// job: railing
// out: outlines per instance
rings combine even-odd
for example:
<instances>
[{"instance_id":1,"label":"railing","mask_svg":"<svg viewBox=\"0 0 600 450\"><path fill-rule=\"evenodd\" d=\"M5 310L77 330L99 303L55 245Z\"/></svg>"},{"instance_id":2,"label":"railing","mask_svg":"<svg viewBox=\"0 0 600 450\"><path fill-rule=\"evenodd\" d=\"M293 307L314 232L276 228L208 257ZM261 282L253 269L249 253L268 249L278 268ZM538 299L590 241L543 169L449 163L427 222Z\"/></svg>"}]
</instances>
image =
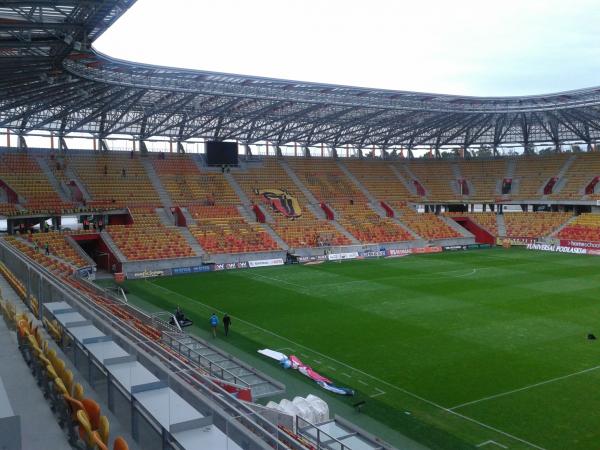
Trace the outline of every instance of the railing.
<instances>
[{"instance_id":1,"label":"railing","mask_svg":"<svg viewBox=\"0 0 600 450\"><path fill-rule=\"evenodd\" d=\"M143 364L151 366L161 373L163 378L168 379L173 389L185 394L184 398L197 401L211 409L211 413L215 418L215 425L226 434L229 427L245 437L245 446L252 442L251 449L264 448L306 450L306 447L296 442L270 422L254 412L249 406L229 395L227 391L209 378L198 372L198 368L185 361L175 358L158 343L147 339L131 324L120 320L101 307L83 293L58 278L47 269L19 252L0 238L0 258L26 287L28 295L32 293L43 303L58 301L66 301L92 319L96 326L108 333L119 337ZM127 304L115 301L109 294L105 300L112 300L124 307L130 312L134 312L139 317L149 320L149 316ZM40 319L44 308L39 307Z\"/></svg>"}]
</instances>

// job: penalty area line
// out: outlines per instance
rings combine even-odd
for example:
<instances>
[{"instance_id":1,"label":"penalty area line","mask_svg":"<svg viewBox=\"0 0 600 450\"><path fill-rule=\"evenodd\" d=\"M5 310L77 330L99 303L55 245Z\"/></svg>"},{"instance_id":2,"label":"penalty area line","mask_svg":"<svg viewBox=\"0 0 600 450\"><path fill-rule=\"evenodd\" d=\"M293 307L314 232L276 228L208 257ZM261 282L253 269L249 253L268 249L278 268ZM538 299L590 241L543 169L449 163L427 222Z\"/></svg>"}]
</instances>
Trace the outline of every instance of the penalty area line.
<instances>
[{"instance_id":1,"label":"penalty area line","mask_svg":"<svg viewBox=\"0 0 600 450\"><path fill-rule=\"evenodd\" d=\"M451 411L467 406L509 395L526 390L548 384L575 376L594 371L600 369L600 365L569 374L563 376L557 377L536 383L519 388L508 391L485 397L475 400L467 402L448 408Z\"/></svg>"},{"instance_id":2,"label":"penalty area line","mask_svg":"<svg viewBox=\"0 0 600 450\"><path fill-rule=\"evenodd\" d=\"M303 348L313 353L336 363L349 369L354 372L361 374L391 388L439 409L482 427L500 434L539 450L547 450L545 448L477 420L447 408L437 403L412 392L355 368L332 357L326 355L306 346L252 323L237 317L233 317L238 321L262 331L275 337L288 342L296 348ZM211 307L199 301L186 296L177 292L154 283L150 281L151 284L171 294L173 294L194 304L200 305L210 310L217 311L219 314L224 312Z\"/></svg>"}]
</instances>

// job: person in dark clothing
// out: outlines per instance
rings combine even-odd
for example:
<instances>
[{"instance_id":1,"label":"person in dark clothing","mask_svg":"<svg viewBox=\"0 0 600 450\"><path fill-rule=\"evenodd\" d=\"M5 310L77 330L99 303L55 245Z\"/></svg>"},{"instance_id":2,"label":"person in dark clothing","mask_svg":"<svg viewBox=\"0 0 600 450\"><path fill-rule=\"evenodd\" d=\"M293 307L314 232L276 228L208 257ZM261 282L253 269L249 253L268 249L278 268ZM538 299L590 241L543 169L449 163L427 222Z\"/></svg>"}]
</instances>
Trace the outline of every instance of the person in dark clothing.
<instances>
[{"instance_id":1,"label":"person in dark clothing","mask_svg":"<svg viewBox=\"0 0 600 450\"><path fill-rule=\"evenodd\" d=\"M126 178L126 169L124 168L122 168L122 177L125 178Z\"/></svg>"},{"instance_id":2,"label":"person in dark clothing","mask_svg":"<svg viewBox=\"0 0 600 450\"><path fill-rule=\"evenodd\" d=\"M104 165L104 171L103 169L104 175L106 175L108 174L108 170L107 165Z\"/></svg>"},{"instance_id":3,"label":"person in dark clothing","mask_svg":"<svg viewBox=\"0 0 600 450\"><path fill-rule=\"evenodd\" d=\"M45 245L45 255L50 255L50 250L49 245L47 242Z\"/></svg>"},{"instance_id":4,"label":"person in dark clothing","mask_svg":"<svg viewBox=\"0 0 600 450\"><path fill-rule=\"evenodd\" d=\"M223 322L225 334L225 336L228 336L229 328L231 324L231 320L230 316L226 313L223 318Z\"/></svg>"}]
</instances>

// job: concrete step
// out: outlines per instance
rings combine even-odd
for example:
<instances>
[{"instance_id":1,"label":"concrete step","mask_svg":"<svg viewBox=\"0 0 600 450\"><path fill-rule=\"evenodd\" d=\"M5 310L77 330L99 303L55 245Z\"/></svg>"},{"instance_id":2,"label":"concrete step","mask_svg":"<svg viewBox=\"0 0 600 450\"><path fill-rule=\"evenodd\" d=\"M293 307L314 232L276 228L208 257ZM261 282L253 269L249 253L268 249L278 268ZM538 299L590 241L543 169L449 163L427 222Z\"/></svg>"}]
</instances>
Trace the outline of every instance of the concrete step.
<instances>
[{"instance_id":1,"label":"concrete step","mask_svg":"<svg viewBox=\"0 0 600 450\"><path fill-rule=\"evenodd\" d=\"M106 230L103 230L100 234L102 239L107 246L120 263L127 262L128 260L117 245L112 239L112 238Z\"/></svg>"},{"instance_id":2,"label":"concrete step","mask_svg":"<svg viewBox=\"0 0 600 450\"><path fill-rule=\"evenodd\" d=\"M352 243L353 244L359 245L362 243L357 239L348 231L338 222L335 220L329 222L338 230L338 231L349 239Z\"/></svg>"},{"instance_id":3,"label":"concrete step","mask_svg":"<svg viewBox=\"0 0 600 450\"><path fill-rule=\"evenodd\" d=\"M506 235L506 227L504 217L502 214L497 214L496 217L497 222L498 236L501 237L505 237Z\"/></svg>"},{"instance_id":4,"label":"concrete step","mask_svg":"<svg viewBox=\"0 0 600 450\"><path fill-rule=\"evenodd\" d=\"M192 226L197 225L197 223L195 219L192 216L188 209L184 207L179 208L181 209L182 213L186 220L186 222L188 226Z\"/></svg>"},{"instance_id":5,"label":"concrete step","mask_svg":"<svg viewBox=\"0 0 600 450\"><path fill-rule=\"evenodd\" d=\"M79 256L87 262L89 266L96 266L96 262L84 251L70 235L64 235L65 239L65 240L74 250Z\"/></svg>"},{"instance_id":6,"label":"concrete step","mask_svg":"<svg viewBox=\"0 0 600 450\"><path fill-rule=\"evenodd\" d=\"M55 176L48 164L45 158L41 157L35 157L35 159L50 183L63 202L71 202L72 200L70 192L66 192L63 186Z\"/></svg>"},{"instance_id":7,"label":"concrete step","mask_svg":"<svg viewBox=\"0 0 600 450\"><path fill-rule=\"evenodd\" d=\"M158 194L162 204L165 209L169 209L173 204L173 202L165 188L162 184L152 164L151 160L146 157L140 159L155 190Z\"/></svg>"},{"instance_id":8,"label":"concrete step","mask_svg":"<svg viewBox=\"0 0 600 450\"><path fill-rule=\"evenodd\" d=\"M73 169L67 166L64 172L69 179L74 181L81 192L83 196L83 199L87 201L91 201L92 197L88 190L86 185L78 178Z\"/></svg>"},{"instance_id":9,"label":"concrete step","mask_svg":"<svg viewBox=\"0 0 600 450\"><path fill-rule=\"evenodd\" d=\"M384 208L380 205L379 201L369 202L369 207L381 217L387 217L387 214Z\"/></svg>"},{"instance_id":10,"label":"concrete step","mask_svg":"<svg viewBox=\"0 0 600 450\"><path fill-rule=\"evenodd\" d=\"M511 158L507 160L506 177L507 178L514 178L515 173L516 169L517 160L515 158Z\"/></svg>"},{"instance_id":11,"label":"concrete step","mask_svg":"<svg viewBox=\"0 0 600 450\"><path fill-rule=\"evenodd\" d=\"M338 166L344 173L359 189L367 198L372 204L377 203L376 197L371 194L368 190L349 170L342 162L338 160L337 163Z\"/></svg>"},{"instance_id":12,"label":"concrete step","mask_svg":"<svg viewBox=\"0 0 600 450\"><path fill-rule=\"evenodd\" d=\"M573 216L571 218L548 234L548 236L554 236L557 234L564 228L576 220L578 216Z\"/></svg>"},{"instance_id":13,"label":"concrete step","mask_svg":"<svg viewBox=\"0 0 600 450\"><path fill-rule=\"evenodd\" d=\"M255 213L248 207L241 205L236 206L236 207L240 213L245 219L248 223L257 225L265 230L273 239L277 243L279 247L285 250L289 250L289 247L281 237L270 227L268 223L260 223L256 221ZM265 213L265 217L268 222L267 215L263 208L260 209ZM270 222L274 222L274 220L270 215Z\"/></svg>"},{"instance_id":14,"label":"concrete step","mask_svg":"<svg viewBox=\"0 0 600 450\"><path fill-rule=\"evenodd\" d=\"M409 182L405 177L395 165L390 165L390 167L392 171L396 176L405 186L411 194L416 195L417 195L417 191L416 188L413 183Z\"/></svg>"},{"instance_id":15,"label":"concrete step","mask_svg":"<svg viewBox=\"0 0 600 450\"><path fill-rule=\"evenodd\" d=\"M282 249L287 251L290 248L288 244L270 227L268 223L258 223L258 225L266 231L273 239L278 245Z\"/></svg>"},{"instance_id":16,"label":"concrete step","mask_svg":"<svg viewBox=\"0 0 600 450\"><path fill-rule=\"evenodd\" d=\"M186 240L196 255L201 257L206 255L206 253L196 239L192 234L188 228L184 227L176 227L176 228Z\"/></svg>"},{"instance_id":17,"label":"concrete step","mask_svg":"<svg viewBox=\"0 0 600 450\"><path fill-rule=\"evenodd\" d=\"M174 217L170 210L171 209L167 210L164 208L156 208L155 211L161 222L165 227L171 227L175 225L175 222Z\"/></svg>"},{"instance_id":18,"label":"concrete step","mask_svg":"<svg viewBox=\"0 0 600 450\"><path fill-rule=\"evenodd\" d=\"M236 193L242 204L245 205L250 206L252 202L250 200L239 184L237 182L230 172L223 175L229 184Z\"/></svg>"},{"instance_id":19,"label":"concrete step","mask_svg":"<svg viewBox=\"0 0 600 450\"><path fill-rule=\"evenodd\" d=\"M303 183L285 160L279 160L280 165L284 169L287 174L300 190L311 205L318 205L320 202L316 199L312 193Z\"/></svg>"}]
</instances>

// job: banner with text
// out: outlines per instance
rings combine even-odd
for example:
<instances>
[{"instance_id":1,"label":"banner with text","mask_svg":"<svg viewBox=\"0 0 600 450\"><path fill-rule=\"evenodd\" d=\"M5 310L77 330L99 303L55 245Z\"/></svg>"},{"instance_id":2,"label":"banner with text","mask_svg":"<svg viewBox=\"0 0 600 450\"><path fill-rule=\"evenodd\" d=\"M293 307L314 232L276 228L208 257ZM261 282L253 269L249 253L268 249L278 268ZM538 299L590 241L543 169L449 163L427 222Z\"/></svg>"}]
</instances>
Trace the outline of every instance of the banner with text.
<instances>
[{"instance_id":1,"label":"banner with text","mask_svg":"<svg viewBox=\"0 0 600 450\"><path fill-rule=\"evenodd\" d=\"M283 265L284 263L283 259L281 258L276 258L274 259L262 260L248 261L248 266L251 268L261 267L272 266Z\"/></svg>"}]
</instances>

